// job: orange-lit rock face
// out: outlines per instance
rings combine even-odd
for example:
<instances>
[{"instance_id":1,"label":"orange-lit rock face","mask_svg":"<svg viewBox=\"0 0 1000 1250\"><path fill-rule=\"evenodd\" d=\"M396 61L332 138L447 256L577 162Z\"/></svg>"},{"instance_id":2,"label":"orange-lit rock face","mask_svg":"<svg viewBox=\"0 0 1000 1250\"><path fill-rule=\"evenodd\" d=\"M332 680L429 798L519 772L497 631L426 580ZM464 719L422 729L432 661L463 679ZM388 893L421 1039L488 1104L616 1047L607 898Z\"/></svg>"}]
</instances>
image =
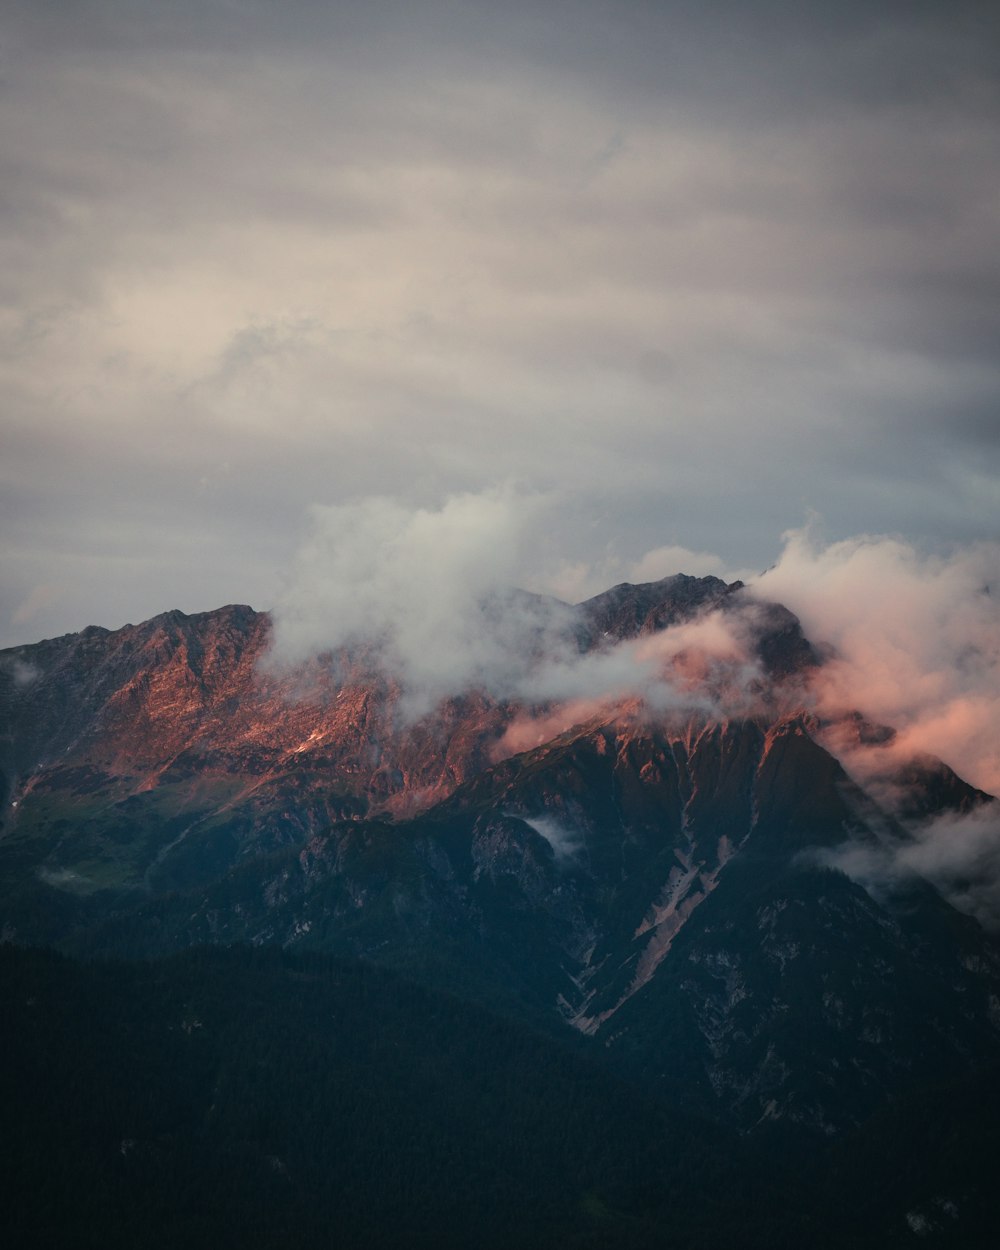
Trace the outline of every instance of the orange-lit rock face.
<instances>
[{"instance_id":1,"label":"orange-lit rock face","mask_svg":"<svg viewBox=\"0 0 1000 1250\"><path fill-rule=\"evenodd\" d=\"M424 721L403 725L398 712L399 690L390 679L371 671L361 658L340 654L285 673L266 664L270 618L247 607L233 606L191 617L172 611L145 623L111 632L96 628L24 649L33 680L7 690L3 768L10 782L23 786L34 772L82 764L146 787L207 770L258 781L284 774L325 774L325 783L371 799L377 805L422 791L438 796L487 762L489 752L512 715L475 691L446 702ZM720 582L705 589L694 579L682 579L678 604L668 597L669 612L655 595L627 595L622 588L598 598L580 620L584 647L616 630L624 637L653 627L728 589Z\"/></svg>"},{"instance_id":2,"label":"orange-lit rock face","mask_svg":"<svg viewBox=\"0 0 1000 1250\"><path fill-rule=\"evenodd\" d=\"M360 666L318 662L294 673L274 674L261 667L268 640L269 618L246 609L225 609L189 619L178 613L96 638L86 650L60 657L55 671L41 673L25 707L19 771L85 764L148 786L198 772L218 772L258 781L284 773L321 774L355 792L387 797L406 788L408 776L416 787L464 776L466 755L476 756L479 721L485 733L498 715L484 700L471 698L444 706L433 721L400 731L394 714L399 692L384 678L365 673Z\"/></svg>"},{"instance_id":3,"label":"orange-lit rock face","mask_svg":"<svg viewBox=\"0 0 1000 1250\"><path fill-rule=\"evenodd\" d=\"M527 708L473 691L448 699L416 723L402 715L400 686L370 663L363 650L316 659L291 671L279 669L269 654L270 618L247 607L231 606L195 616L174 612L112 632L95 628L19 650L17 662L32 680L8 683L0 705L0 764L5 792L5 834L29 839L53 872L72 873L89 886L148 883L182 852L214 869L243 856L308 839L337 821L379 815L400 819L424 811L506 755L547 741L584 721L598 726L622 717L639 725L636 698L579 700ZM577 608L567 645L572 653L603 655L616 646L632 648L638 664L657 657L662 631L731 604L738 589L712 579L677 578L645 587L618 587ZM692 690L733 643L725 624L698 626L664 657ZM779 613L778 628L792 640L782 653L794 668L809 652L791 617ZM696 648L712 648L707 660Z\"/></svg>"},{"instance_id":4,"label":"orange-lit rock face","mask_svg":"<svg viewBox=\"0 0 1000 1250\"><path fill-rule=\"evenodd\" d=\"M11 692L2 761L7 797L7 824L54 840L50 858L63 867L102 858L111 842L128 846L129 817L156 815L173 838L232 824L240 854L302 839L338 820L384 810L397 816L413 813L446 794L483 764L508 715L480 695L449 701L422 723L402 725L397 714L399 690L391 681L342 656L286 673L269 671L265 663L270 624L267 616L239 606L191 617L176 612L111 633L97 630L32 647L36 675L29 687ZM117 854L117 883L147 879L162 848ZM104 795L96 810L89 796Z\"/></svg>"}]
</instances>

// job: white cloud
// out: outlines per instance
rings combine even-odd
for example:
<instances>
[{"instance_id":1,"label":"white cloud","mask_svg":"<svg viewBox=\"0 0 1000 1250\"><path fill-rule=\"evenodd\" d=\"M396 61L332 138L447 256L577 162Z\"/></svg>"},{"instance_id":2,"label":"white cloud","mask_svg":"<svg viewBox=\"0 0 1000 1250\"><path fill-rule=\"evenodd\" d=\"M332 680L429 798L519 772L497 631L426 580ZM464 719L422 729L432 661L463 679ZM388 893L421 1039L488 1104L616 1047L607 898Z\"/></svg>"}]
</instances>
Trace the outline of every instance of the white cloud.
<instances>
[{"instance_id":1,"label":"white cloud","mask_svg":"<svg viewBox=\"0 0 1000 1250\"><path fill-rule=\"evenodd\" d=\"M1000 804L993 801L965 814L948 814L917 826L910 839L879 844L851 843L819 854L821 861L844 872L875 895L889 893L916 877L929 881L958 909L976 917L985 927L1000 929Z\"/></svg>"},{"instance_id":2,"label":"white cloud","mask_svg":"<svg viewBox=\"0 0 1000 1250\"><path fill-rule=\"evenodd\" d=\"M854 709L899 731L891 744L878 751L856 751L847 763L860 771L884 771L889 762L924 752L940 756L968 780L990 791L1000 790L1000 544L976 543L945 556L923 554L901 538L866 536L821 546L805 530L787 534L785 549L777 564L754 582L755 593L785 603L799 618L812 641L831 644L836 652L818 674L814 690L820 712L831 717Z\"/></svg>"},{"instance_id":3,"label":"white cloud","mask_svg":"<svg viewBox=\"0 0 1000 1250\"><path fill-rule=\"evenodd\" d=\"M298 556L275 611L271 663L297 664L321 653L366 648L370 658L403 683L406 711L413 716L430 710L439 700L475 687L530 708L544 707L543 717L639 699L655 715L682 709L734 714L755 704L760 673L747 632L753 628L753 604L743 614L714 612L654 634L581 653L573 635L571 609L559 600L520 593L511 586L520 569L540 559L535 538L554 506L552 499L506 489L450 497L438 508L406 507L385 498L370 498L353 505L313 508L313 530Z\"/></svg>"},{"instance_id":4,"label":"white cloud","mask_svg":"<svg viewBox=\"0 0 1000 1250\"><path fill-rule=\"evenodd\" d=\"M476 686L501 694L510 691L531 661L523 649L532 630L548 628L548 606L507 595L541 502L509 488L451 497L439 508L406 508L386 498L369 498L355 505L313 507L313 532L296 560L288 587L274 610L273 661L293 664L327 651L374 642L381 665L404 680L411 712L427 711L440 699Z\"/></svg>"},{"instance_id":5,"label":"white cloud","mask_svg":"<svg viewBox=\"0 0 1000 1250\"><path fill-rule=\"evenodd\" d=\"M736 580L728 574L723 560L717 555L707 552L693 551L678 545L666 545L649 551L629 568L627 580L634 583L652 582L679 572L698 576L713 575L722 577L728 581Z\"/></svg>"},{"instance_id":6,"label":"white cloud","mask_svg":"<svg viewBox=\"0 0 1000 1250\"><path fill-rule=\"evenodd\" d=\"M571 827L551 816L542 816L528 817L521 814L520 818L547 841L552 848L557 862L571 861L583 846L583 838L582 831L575 827Z\"/></svg>"}]
</instances>

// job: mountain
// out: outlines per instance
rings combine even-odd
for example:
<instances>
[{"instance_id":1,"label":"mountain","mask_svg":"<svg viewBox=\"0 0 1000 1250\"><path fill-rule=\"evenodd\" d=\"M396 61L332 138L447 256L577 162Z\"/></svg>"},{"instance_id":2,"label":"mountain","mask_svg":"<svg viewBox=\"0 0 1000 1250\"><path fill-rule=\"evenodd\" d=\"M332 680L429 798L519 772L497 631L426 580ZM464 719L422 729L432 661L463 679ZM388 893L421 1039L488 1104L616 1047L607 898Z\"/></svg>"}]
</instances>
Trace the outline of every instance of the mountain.
<instances>
[{"instance_id":1,"label":"mountain","mask_svg":"<svg viewBox=\"0 0 1000 1250\"><path fill-rule=\"evenodd\" d=\"M444 700L432 715L414 724L400 713L401 686L374 666L363 649L327 656L291 671L268 666L271 619L246 607L232 606L190 617L176 611L112 632L96 628L0 654L0 775L5 853L21 847L36 876L77 897L106 889L160 889L206 881L243 858L301 842L340 819L405 816L426 808L487 767L517 708L480 690ZM740 586L680 576L649 587L618 587L559 618L560 643L575 653L599 650L609 636L632 637L740 598ZM781 640L788 622L760 626L761 637Z\"/></svg>"},{"instance_id":2,"label":"mountain","mask_svg":"<svg viewBox=\"0 0 1000 1250\"><path fill-rule=\"evenodd\" d=\"M929 816L986 811L994 801L930 757L895 765L895 806L851 777L829 747L838 740L877 744L893 732L853 716L832 727L809 713L808 689L826 654L782 605L757 602L740 584L678 576L644 586L619 586L574 608L519 596L515 610L535 625L521 642L539 676L537 700L481 686L450 697L419 720L406 712L404 682L380 669L376 651L361 644L289 669L274 662L269 617L238 606L190 617L174 612L112 632L94 628L1 655L3 824L0 834L0 923L6 938L90 956L160 958L196 945L243 943L367 960L554 1036L576 1038L652 1100L762 1140L817 1146L857 1131L898 1096L973 1076L996 1060L1000 1022L1000 953L993 937L913 872L882 887L841 872L844 847L882 854L909 842ZM639 661L673 684L613 699L556 700L544 679L553 653L562 673Z\"/></svg>"}]
</instances>

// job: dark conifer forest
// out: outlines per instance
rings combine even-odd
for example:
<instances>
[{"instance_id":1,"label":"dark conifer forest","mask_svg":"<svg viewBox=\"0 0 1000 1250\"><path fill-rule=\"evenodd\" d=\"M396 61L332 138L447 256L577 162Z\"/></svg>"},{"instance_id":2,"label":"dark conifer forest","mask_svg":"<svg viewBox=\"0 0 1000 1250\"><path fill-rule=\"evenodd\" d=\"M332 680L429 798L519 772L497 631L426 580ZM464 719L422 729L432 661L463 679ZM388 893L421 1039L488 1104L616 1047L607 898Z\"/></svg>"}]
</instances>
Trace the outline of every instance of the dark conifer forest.
<instances>
[{"instance_id":1,"label":"dark conifer forest","mask_svg":"<svg viewBox=\"0 0 1000 1250\"><path fill-rule=\"evenodd\" d=\"M854 1136L808 1158L794 1157L659 1104L608 1071L591 1048L566 1043L369 965L248 948L198 949L154 963L78 963L53 953L0 947L3 1220L5 1247L282 1247L677 1247L906 1246L914 1234L885 1217L933 1181L965 1206L960 1235L944 1198L935 1212L933 1245L985 1248L992 1244L991 1185L1000 1139L996 1073L987 1073L888 1107Z\"/></svg>"}]
</instances>

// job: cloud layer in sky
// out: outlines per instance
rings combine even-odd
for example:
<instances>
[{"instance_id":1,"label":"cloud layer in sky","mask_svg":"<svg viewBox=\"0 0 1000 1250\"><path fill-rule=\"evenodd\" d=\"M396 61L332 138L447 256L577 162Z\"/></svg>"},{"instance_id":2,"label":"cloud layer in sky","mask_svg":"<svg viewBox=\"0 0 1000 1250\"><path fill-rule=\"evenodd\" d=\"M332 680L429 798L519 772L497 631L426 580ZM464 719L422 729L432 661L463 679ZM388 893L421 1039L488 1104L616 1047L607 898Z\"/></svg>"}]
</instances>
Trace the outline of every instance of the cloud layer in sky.
<instances>
[{"instance_id":1,"label":"cloud layer in sky","mask_svg":"<svg viewBox=\"0 0 1000 1250\"><path fill-rule=\"evenodd\" d=\"M647 551L682 547L713 566L763 568L775 558L778 534L819 510L832 538L896 531L927 552L989 538L998 507L1000 105L997 21L986 4L559 3L268 4L251 0L79 0L41 5L10 0L0 54L0 534L0 642L19 642L97 622L113 626L174 606L196 611L234 600L269 607L317 508L339 508L376 495L412 512L513 481L560 504L532 544L551 551L552 589L589 591L588 571L638 564Z\"/></svg>"}]
</instances>

